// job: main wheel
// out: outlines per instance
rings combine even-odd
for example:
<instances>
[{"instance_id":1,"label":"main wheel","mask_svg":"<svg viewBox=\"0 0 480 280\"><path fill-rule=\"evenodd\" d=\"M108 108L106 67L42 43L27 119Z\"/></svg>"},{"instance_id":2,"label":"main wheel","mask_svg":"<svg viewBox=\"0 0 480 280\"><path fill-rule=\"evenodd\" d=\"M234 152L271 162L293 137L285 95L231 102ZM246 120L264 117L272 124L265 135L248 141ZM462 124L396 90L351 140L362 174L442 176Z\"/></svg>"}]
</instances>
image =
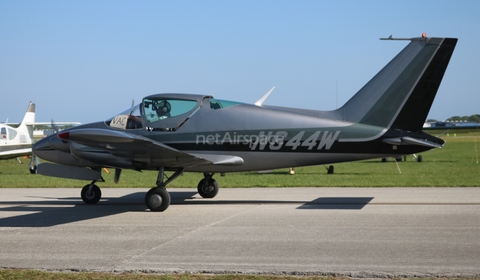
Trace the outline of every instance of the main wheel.
<instances>
[{"instance_id":1,"label":"main wheel","mask_svg":"<svg viewBox=\"0 0 480 280\"><path fill-rule=\"evenodd\" d=\"M29 170L31 174L36 174L37 168L36 164L35 166L31 166L30 165Z\"/></svg>"},{"instance_id":2,"label":"main wheel","mask_svg":"<svg viewBox=\"0 0 480 280\"><path fill-rule=\"evenodd\" d=\"M171 198L169 194L166 189L160 187L156 187L151 189L147 192L145 199L146 206L152 211L160 212L165 210L169 207Z\"/></svg>"},{"instance_id":3,"label":"main wheel","mask_svg":"<svg viewBox=\"0 0 480 280\"><path fill-rule=\"evenodd\" d=\"M218 194L219 188L218 184L214 179L210 178L205 178L201 180L200 181L197 188L199 194L204 198L212 198L216 196Z\"/></svg>"},{"instance_id":4,"label":"main wheel","mask_svg":"<svg viewBox=\"0 0 480 280\"><path fill-rule=\"evenodd\" d=\"M90 184L88 184L84 186L81 191L81 197L83 201L87 204L94 204L98 202L100 200L101 196L101 191L99 187L97 185L93 184L93 185L90 189Z\"/></svg>"},{"instance_id":5,"label":"main wheel","mask_svg":"<svg viewBox=\"0 0 480 280\"><path fill-rule=\"evenodd\" d=\"M334 174L334 167L335 166L331 165L328 167L327 174Z\"/></svg>"}]
</instances>

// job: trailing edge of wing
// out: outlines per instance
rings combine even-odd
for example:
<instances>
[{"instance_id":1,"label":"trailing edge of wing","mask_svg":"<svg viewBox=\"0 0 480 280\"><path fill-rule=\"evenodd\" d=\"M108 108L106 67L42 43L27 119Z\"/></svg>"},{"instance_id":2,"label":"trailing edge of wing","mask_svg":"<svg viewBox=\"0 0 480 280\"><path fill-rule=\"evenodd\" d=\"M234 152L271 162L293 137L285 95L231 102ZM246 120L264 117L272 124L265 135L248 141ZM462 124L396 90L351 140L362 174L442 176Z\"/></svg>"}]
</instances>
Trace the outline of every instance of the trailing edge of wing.
<instances>
[{"instance_id":1,"label":"trailing edge of wing","mask_svg":"<svg viewBox=\"0 0 480 280\"><path fill-rule=\"evenodd\" d=\"M426 140L424 140L416 138L409 137L405 136L407 137L392 138L388 138L383 140L383 142L388 144L395 145L415 145L428 147L433 148L441 148L443 145Z\"/></svg>"},{"instance_id":2,"label":"trailing edge of wing","mask_svg":"<svg viewBox=\"0 0 480 280\"><path fill-rule=\"evenodd\" d=\"M2 151L0 153L0 159L6 159L18 157L26 155L30 155L32 153L32 149L30 148L23 148L25 149L21 149Z\"/></svg>"},{"instance_id":3,"label":"trailing edge of wing","mask_svg":"<svg viewBox=\"0 0 480 280\"><path fill-rule=\"evenodd\" d=\"M198 158L202 158L211 162L212 164L217 165L221 165L232 166L241 165L245 162L244 161L241 157L235 156L226 155L208 154L190 154Z\"/></svg>"}]
</instances>

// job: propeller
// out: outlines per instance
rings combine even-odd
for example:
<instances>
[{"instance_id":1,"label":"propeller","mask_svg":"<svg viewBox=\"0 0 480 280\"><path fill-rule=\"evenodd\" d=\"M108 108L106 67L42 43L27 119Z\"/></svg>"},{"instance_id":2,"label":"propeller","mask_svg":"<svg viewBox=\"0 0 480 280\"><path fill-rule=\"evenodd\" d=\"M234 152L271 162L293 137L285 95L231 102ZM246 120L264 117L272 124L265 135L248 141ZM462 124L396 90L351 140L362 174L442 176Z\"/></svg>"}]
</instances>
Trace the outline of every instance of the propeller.
<instances>
[{"instance_id":1,"label":"propeller","mask_svg":"<svg viewBox=\"0 0 480 280\"><path fill-rule=\"evenodd\" d=\"M131 106L130 116L132 113L133 113L135 105L134 99L132 99Z\"/></svg>"},{"instance_id":2,"label":"propeller","mask_svg":"<svg viewBox=\"0 0 480 280\"><path fill-rule=\"evenodd\" d=\"M56 126L53 119L51 121L51 127L54 133L58 133L59 131L59 130L58 126Z\"/></svg>"},{"instance_id":3,"label":"propeller","mask_svg":"<svg viewBox=\"0 0 480 280\"><path fill-rule=\"evenodd\" d=\"M117 184L119 181L122 169L118 168L116 168L115 171L114 178L114 182Z\"/></svg>"}]
</instances>

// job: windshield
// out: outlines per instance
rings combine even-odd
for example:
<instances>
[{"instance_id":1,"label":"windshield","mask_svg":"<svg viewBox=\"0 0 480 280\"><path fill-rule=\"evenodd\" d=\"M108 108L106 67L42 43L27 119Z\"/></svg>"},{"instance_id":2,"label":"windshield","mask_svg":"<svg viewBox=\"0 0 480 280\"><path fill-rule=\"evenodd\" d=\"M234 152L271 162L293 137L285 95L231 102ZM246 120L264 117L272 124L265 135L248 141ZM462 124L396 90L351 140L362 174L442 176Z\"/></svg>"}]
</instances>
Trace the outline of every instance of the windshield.
<instances>
[{"instance_id":1,"label":"windshield","mask_svg":"<svg viewBox=\"0 0 480 280\"><path fill-rule=\"evenodd\" d=\"M181 115L185 114L189 112L196 107L198 101L192 100L175 99L165 98L144 98L143 102L144 106L144 111L145 117L148 123L151 123Z\"/></svg>"}]
</instances>

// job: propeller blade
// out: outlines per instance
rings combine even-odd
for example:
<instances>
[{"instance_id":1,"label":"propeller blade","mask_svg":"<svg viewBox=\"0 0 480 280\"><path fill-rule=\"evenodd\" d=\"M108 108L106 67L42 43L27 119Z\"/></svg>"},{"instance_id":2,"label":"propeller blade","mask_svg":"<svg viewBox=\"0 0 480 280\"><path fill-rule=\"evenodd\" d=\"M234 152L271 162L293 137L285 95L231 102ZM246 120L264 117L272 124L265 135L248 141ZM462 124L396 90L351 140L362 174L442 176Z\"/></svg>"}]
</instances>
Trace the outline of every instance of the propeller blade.
<instances>
[{"instance_id":1,"label":"propeller blade","mask_svg":"<svg viewBox=\"0 0 480 280\"><path fill-rule=\"evenodd\" d=\"M51 121L51 127L54 133L58 133L59 131L59 130L58 126L56 126L53 119Z\"/></svg>"},{"instance_id":2,"label":"propeller blade","mask_svg":"<svg viewBox=\"0 0 480 280\"><path fill-rule=\"evenodd\" d=\"M114 182L116 183L120 182L119 181L122 169L116 168L115 171L114 178Z\"/></svg>"}]
</instances>

